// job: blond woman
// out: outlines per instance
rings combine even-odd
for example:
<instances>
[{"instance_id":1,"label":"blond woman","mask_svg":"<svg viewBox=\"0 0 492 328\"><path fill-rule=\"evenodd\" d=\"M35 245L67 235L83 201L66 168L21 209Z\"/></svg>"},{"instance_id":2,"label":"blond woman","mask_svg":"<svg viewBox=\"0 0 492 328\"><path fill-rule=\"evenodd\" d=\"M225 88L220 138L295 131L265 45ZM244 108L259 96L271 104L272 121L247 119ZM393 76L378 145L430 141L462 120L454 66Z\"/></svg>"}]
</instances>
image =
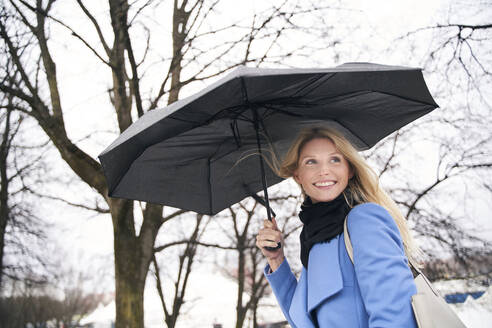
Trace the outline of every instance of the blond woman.
<instances>
[{"instance_id":1,"label":"blond woman","mask_svg":"<svg viewBox=\"0 0 492 328\"><path fill-rule=\"evenodd\" d=\"M282 248L272 251L264 247L275 247L279 241L283 245L282 236L275 220L264 222L264 226L257 235L257 245L268 260L265 274L284 314L292 327L304 328L317 327L323 328L382 327L416 327L410 300L416 289L407 259L412 253L413 245L405 220L394 202L379 186L377 175L344 137L334 131L322 128L312 128L301 132L278 169L278 174L285 178L292 177L300 185L304 198L299 215L303 227L300 237L302 270L298 281L293 274ZM352 264L345 247L343 225L346 219L353 247L354 261Z\"/></svg>"}]
</instances>

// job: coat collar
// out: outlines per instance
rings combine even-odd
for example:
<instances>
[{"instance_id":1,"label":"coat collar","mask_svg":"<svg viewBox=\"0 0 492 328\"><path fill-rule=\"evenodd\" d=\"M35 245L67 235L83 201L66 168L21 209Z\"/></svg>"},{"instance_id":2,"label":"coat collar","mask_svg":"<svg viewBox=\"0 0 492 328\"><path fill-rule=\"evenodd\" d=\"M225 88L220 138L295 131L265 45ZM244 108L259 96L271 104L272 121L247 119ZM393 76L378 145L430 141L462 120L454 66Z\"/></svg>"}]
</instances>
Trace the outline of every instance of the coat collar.
<instances>
[{"instance_id":1,"label":"coat collar","mask_svg":"<svg viewBox=\"0 0 492 328\"><path fill-rule=\"evenodd\" d=\"M320 243L313 246L309 255L308 270L302 268L301 275L293 297L289 313L294 323L299 327L315 327L311 314L314 309L325 300L340 291L343 287L343 281L339 261L339 252L341 236L339 235L327 243Z\"/></svg>"}]
</instances>

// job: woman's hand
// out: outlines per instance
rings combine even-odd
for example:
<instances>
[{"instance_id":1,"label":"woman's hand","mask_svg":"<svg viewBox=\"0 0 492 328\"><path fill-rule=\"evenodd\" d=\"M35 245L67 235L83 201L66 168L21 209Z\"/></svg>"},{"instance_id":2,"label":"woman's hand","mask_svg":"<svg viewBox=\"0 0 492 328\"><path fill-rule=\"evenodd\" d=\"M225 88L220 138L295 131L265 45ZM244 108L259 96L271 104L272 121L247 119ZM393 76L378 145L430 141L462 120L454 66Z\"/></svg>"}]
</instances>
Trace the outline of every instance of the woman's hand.
<instances>
[{"instance_id":1,"label":"woman's hand","mask_svg":"<svg viewBox=\"0 0 492 328\"><path fill-rule=\"evenodd\" d=\"M284 260L284 256L283 247L284 243L282 235L277 225L275 218L272 218L272 221L264 220L264 224L263 228L259 230L256 239L256 243L257 247L259 247L263 254L267 259L269 264L272 271L276 270ZM279 242L281 243L282 247L279 248L272 251L265 249L265 247L269 247L276 248Z\"/></svg>"}]
</instances>

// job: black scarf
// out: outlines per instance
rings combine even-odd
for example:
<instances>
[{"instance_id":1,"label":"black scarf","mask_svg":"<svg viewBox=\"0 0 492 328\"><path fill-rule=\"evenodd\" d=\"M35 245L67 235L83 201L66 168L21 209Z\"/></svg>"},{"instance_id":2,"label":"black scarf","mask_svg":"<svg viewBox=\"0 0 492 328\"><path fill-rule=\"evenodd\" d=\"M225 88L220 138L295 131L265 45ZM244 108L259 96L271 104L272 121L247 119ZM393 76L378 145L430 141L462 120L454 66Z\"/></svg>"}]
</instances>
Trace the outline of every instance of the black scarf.
<instances>
[{"instance_id":1,"label":"black scarf","mask_svg":"<svg viewBox=\"0 0 492 328\"><path fill-rule=\"evenodd\" d=\"M302 264L307 269L308 263L309 252L313 245L322 242L328 242L343 232L343 226L345 218L350 209L342 192L336 199L328 202L320 202L313 204L308 195L301 206L301 210L299 216L304 225L300 235L301 251L300 256Z\"/></svg>"}]
</instances>

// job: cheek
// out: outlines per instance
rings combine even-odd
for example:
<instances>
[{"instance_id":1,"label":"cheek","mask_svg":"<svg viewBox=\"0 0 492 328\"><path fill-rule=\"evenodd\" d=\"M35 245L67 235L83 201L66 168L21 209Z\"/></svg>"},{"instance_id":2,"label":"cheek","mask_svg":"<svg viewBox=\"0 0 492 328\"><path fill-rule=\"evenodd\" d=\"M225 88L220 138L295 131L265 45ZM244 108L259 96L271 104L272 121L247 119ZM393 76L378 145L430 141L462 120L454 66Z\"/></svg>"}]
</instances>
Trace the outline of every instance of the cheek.
<instances>
[{"instance_id":1,"label":"cheek","mask_svg":"<svg viewBox=\"0 0 492 328\"><path fill-rule=\"evenodd\" d=\"M339 170L339 178L343 180L344 181L348 181L351 177L351 171L348 167L344 167Z\"/></svg>"},{"instance_id":2,"label":"cheek","mask_svg":"<svg viewBox=\"0 0 492 328\"><path fill-rule=\"evenodd\" d=\"M304 183L306 179L305 174L300 173L300 174L297 175L297 182L301 184L303 184Z\"/></svg>"},{"instance_id":3,"label":"cheek","mask_svg":"<svg viewBox=\"0 0 492 328\"><path fill-rule=\"evenodd\" d=\"M298 174L295 176L296 183L297 182L302 185L307 185L310 179L310 172L307 170L300 170L296 173Z\"/></svg>"}]
</instances>

